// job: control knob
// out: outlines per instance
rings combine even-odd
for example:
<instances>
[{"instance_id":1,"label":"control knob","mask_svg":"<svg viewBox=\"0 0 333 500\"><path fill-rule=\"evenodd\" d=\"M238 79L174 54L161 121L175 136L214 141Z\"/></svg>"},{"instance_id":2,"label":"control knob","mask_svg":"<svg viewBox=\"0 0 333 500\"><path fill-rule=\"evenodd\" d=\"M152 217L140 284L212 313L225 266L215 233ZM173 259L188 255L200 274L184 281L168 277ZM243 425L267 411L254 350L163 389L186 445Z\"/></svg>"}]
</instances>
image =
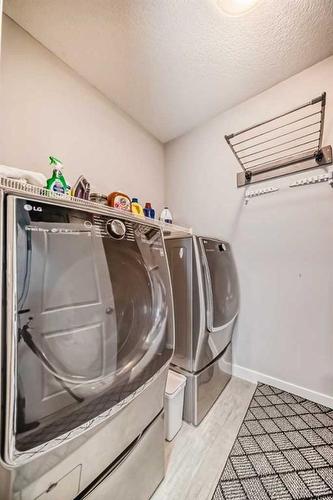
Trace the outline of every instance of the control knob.
<instances>
[{"instance_id":1,"label":"control knob","mask_svg":"<svg viewBox=\"0 0 333 500\"><path fill-rule=\"evenodd\" d=\"M120 220L116 219L111 219L106 223L106 228L111 237L115 239L123 239L126 233L126 227L124 223Z\"/></svg>"}]
</instances>

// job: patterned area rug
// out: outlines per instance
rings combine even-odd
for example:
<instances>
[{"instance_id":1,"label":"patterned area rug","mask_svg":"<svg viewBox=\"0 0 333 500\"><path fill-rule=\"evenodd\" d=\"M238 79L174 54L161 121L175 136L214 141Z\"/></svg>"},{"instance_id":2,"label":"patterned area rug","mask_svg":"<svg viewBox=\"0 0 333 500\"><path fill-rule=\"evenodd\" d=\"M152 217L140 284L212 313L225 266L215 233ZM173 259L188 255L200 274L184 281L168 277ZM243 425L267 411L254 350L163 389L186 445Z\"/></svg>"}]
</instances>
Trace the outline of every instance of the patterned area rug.
<instances>
[{"instance_id":1,"label":"patterned area rug","mask_svg":"<svg viewBox=\"0 0 333 500\"><path fill-rule=\"evenodd\" d=\"M226 464L212 500L225 500L308 499L312 498L333 499L333 410L265 384L259 383Z\"/></svg>"}]
</instances>

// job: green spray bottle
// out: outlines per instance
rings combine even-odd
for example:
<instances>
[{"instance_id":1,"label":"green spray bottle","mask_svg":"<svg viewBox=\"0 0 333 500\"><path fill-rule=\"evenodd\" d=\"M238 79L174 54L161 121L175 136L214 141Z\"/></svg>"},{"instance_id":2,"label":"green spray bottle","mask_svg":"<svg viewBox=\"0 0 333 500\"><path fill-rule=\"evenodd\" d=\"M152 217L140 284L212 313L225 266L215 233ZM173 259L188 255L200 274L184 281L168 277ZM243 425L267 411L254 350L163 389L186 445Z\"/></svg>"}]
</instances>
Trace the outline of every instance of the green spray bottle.
<instances>
[{"instance_id":1,"label":"green spray bottle","mask_svg":"<svg viewBox=\"0 0 333 500\"><path fill-rule=\"evenodd\" d=\"M57 158L53 156L49 156L49 162L53 167L53 172L52 177L47 180L46 187L48 190L61 194L65 194L69 191L69 187L62 173L62 161Z\"/></svg>"}]
</instances>

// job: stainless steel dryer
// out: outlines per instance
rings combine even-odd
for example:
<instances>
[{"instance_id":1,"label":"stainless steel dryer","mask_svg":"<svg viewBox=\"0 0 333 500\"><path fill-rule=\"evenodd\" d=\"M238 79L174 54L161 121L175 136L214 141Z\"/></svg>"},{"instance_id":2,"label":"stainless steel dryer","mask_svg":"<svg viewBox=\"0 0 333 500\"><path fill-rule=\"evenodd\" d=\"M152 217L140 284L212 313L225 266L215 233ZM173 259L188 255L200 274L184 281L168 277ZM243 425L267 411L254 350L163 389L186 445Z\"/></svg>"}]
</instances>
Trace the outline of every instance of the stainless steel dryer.
<instances>
[{"instance_id":1,"label":"stainless steel dryer","mask_svg":"<svg viewBox=\"0 0 333 500\"><path fill-rule=\"evenodd\" d=\"M229 243L211 238L188 236L184 237L167 238L166 243L174 297L175 323L175 352L172 362L175 369L187 377L185 396L184 420L197 426L207 413L231 377L231 339L239 308L239 289L236 268Z\"/></svg>"},{"instance_id":2,"label":"stainless steel dryer","mask_svg":"<svg viewBox=\"0 0 333 500\"><path fill-rule=\"evenodd\" d=\"M0 499L12 500L51 499L148 499L164 476L163 398L168 367L173 353L173 311L170 279L162 234L158 225L90 202L74 202L58 197L29 194L29 188L0 179L1 225L2 298L1 387L1 428Z\"/></svg>"}]
</instances>

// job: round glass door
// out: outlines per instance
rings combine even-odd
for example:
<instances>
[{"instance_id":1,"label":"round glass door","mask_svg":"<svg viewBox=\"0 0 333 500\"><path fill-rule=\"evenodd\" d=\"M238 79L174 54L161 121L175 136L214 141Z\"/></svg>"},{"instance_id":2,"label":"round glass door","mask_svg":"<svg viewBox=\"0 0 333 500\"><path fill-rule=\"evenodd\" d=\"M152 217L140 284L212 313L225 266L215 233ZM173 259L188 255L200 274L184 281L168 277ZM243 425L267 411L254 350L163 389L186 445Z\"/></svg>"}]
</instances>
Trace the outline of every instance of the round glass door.
<instances>
[{"instance_id":1,"label":"round glass door","mask_svg":"<svg viewBox=\"0 0 333 500\"><path fill-rule=\"evenodd\" d=\"M167 325L169 283L166 262L159 230L143 224L126 222L126 236L122 239L113 239L105 229L108 222L106 217L44 204L39 212L25 211L23 200L17 200L16 227L17 348L17 449L24 449L56 437L55 433L64 432L110 408L138 389L164 365L172 355L172 343L168 342ZM84 413L78 410L84 404Z\"/></svg>"},{"instance_id":2,"label":"round glass door","mask_svg":"<svg viewBox=\"0 0 333 500\"><path fill-rule=\"evenodd\" d=\"M204 257L204 266L206 286L207 310L207 323L208 329L212 332L216 331L222 328L234 318L238 312L239 304L239 291L238 278L235 264L229 243L205 238L200 238L201 246Z\"/></svg>"}]
</instances>

